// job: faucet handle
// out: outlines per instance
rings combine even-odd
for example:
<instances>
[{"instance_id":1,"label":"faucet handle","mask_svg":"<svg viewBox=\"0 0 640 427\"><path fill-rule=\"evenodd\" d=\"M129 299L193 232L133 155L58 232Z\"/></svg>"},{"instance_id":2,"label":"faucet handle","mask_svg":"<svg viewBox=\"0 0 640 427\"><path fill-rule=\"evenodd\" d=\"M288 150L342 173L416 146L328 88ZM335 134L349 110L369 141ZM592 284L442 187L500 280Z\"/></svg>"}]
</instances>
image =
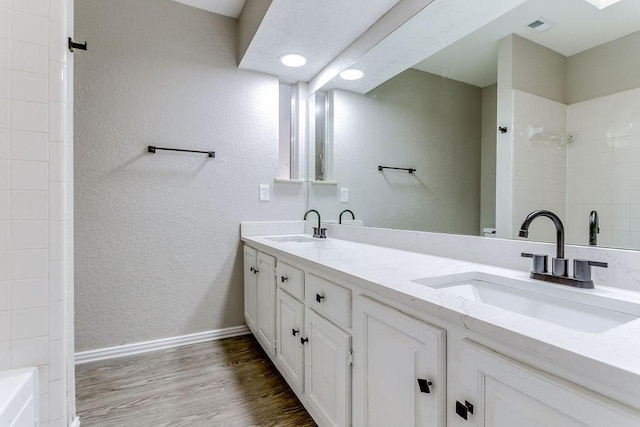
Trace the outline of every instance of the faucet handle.
<instances>
[{"instance_id":1,"label":"faucet handle","mask_svg":"<svg viewBox=\"0 0 640 427\"><path fill-rule=\"evenodd\" d=\"M608 268L608 264L605 262L593 261L582 259L574 259L573 264L573 275L575 279L582 281L591 281L591 266L606 268Z\"/></svg>"},{"instance_id":2,"label":"faucet handle","mask_svg":"<svg viewBox=\"0 0 640 427\"><path fill-rule=\"evenodd\" d=\"M325 228L321 228L319 229L320 233L319 237L321 238L325 238L327 237L326 234L327 229Z\"/></svg>"},{"instance_id":3,"label":"faucet handle","mask_svg":"<svg viewBox=\"0 0 640 427\"><path fill-rule=\"evenodd\" d=\"M548 256L546 255L527 253L521 253L521 256L527 258L533 258L533 264L532 271L535 273L546 273L548 272L547 268Z\"/></svg>"}]
</instances>

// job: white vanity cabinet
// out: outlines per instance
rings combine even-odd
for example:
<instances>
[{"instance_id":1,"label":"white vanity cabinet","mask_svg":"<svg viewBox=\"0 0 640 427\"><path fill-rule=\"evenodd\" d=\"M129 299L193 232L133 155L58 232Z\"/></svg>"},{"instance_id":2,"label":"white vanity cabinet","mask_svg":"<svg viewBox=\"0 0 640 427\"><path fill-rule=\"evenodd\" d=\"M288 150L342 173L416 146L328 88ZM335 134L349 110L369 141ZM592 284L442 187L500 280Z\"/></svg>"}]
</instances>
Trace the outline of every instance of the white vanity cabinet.
<instances>
[{"instance_id":1,"label":"white vanity cabinet","mask_svg":"<svg viewBox=\"0 0 640 427\"><path fill-rule=\"evenodd\" d=\"M255 249L245 245L243 250L244 258L244 266L243 270L244 276L244 316L247 325L255 336L257 333L257 301L257 267L258 251Z\"/></svg>"},{"instance_id":2,"label":"white vanity cabinet","mask_svg":"<svg viewBox=\"0 0 640 427\"><path fill-rule=\"evenodd\" d=\"M249 328L261 343L265 350L271 357L275 356L276 333L275 328L276 287L275 274L275 257L262 253L251 247L245 245L244 250L244 317Z\"/></svg>"},{"instance_id":3,"label":"white vanity cabinet","mask_svg":"<svg viewBox=\"0 0 640 427\"><path fill-rule=\"evenodd\" d=\"M465 338L462 349L464 388L464 400L455 402L457 425L484 427L537 427L544 426L575 427L594 426L637 427L640 423L640 413L619 403L584 388L512 360ZM466 417L466 422L458 422Z\"/></svg>"},{"instance_id":4,"label":"white vanity cabinet","mask_svg":"<svg viewBox=\"0 0 640 427\"><path fill-rule=\"evenodd\" d=\"M446 365L445 330L416 319L371 299L361 296L354 301L354 349L355 357L353 387L353 425L370 427L405 426L446 427Z\"/></svg>"}]
</instances>

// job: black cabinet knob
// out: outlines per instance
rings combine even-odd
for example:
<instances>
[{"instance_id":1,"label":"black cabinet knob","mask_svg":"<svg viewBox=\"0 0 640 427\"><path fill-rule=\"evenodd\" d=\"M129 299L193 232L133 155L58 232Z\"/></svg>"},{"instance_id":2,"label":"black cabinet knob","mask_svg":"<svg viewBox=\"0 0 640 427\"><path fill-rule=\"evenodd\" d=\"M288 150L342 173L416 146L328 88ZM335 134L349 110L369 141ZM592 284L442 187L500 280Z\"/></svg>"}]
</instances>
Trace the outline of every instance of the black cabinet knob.
<instances>
[{"instance_id":1,"label":"black cabinet knob","mask_svg":"<svg viewBox=\"0 0 640 427\"><path fill-rule=\"evenodd\" d=\"M281 276L281 282L283 283L288 280L288 277L284 276Z\"/></svg>"},{"instance_id":2,"label":"black cabinet knob","mask_svg":"<svg viewBox=\"0 0 640 427\"><path fill-rule=\"evenodd\" d=\"M301 336L300 340L303 345L309 341L309 339L307 338L302 338Z\"/></svg>"},{"instance_id":3,"label":"black cabinet knob","mask_svg":"<svg viewBox=\"0 0 640 427\"><path fill-rule=\"evenodd\" d=\"M292 335L295 336L299 333L299 330L293 329L292 330Z\"/></svg>"},{"instance_id":4,"label":"black cabinet knob","mask_svg":"<svg viewBox=\"0 0 640 427\"><path fill-rule=\"evenodd\" d=\"M473 414L474 406L466 400L464 404L458 401L456 401L456 414L460 416L462 418L466 420L468 419L468 413L469 413Z\"/></svg>"},{"instance_id":5,"label":"black cabinet knob","mask_svg":"<svg viewBox=\"0 0 640 427\"><path fill-rule=\"evenodd\" d=\"M431 393L430 386L434 385L433 384L431 380L427 379L417 379L418 384L421 392L424 393Z\"/></svg>"},{"instance_id":6,"label":"black cabinet knob","mask_svg":"<svg viewBox=\"0 0 640 427\"><path fill-rule=\"evenodd\" d=\"M319 303L323 302L322 301L325 297L326 296L321 296L320 294L316 294L316 301Z\"/></svg>"}]
</instances>

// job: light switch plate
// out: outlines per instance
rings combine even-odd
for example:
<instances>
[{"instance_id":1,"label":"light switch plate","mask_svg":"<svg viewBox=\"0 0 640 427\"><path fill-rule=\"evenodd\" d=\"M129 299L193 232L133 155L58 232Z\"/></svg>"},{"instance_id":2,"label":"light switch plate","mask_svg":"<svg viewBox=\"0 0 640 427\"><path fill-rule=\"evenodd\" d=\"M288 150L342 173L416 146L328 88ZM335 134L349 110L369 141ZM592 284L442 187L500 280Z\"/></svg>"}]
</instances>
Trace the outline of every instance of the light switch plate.
<instances>
[{"instance_id":1,"label":"light switch plate","mask_svg":"<svg viewBox=\"0 0 640 427\"><path fill-rule=\"evenodd\" d=\"M349 188L340 188L340 199L341 203L348 203L349 201Z\"/></svg>"},{"instance_id":2,"label":"light switch plate","mask_svg":"<svg viewBox=\"0 0 640 427\"><path fill-rule=\"evenodd\" d=\"M270 189L268 184L266 185L260 185L259 188L259 200L262 201L269 201L270 199Z\"/></svg>"}]
</instances>

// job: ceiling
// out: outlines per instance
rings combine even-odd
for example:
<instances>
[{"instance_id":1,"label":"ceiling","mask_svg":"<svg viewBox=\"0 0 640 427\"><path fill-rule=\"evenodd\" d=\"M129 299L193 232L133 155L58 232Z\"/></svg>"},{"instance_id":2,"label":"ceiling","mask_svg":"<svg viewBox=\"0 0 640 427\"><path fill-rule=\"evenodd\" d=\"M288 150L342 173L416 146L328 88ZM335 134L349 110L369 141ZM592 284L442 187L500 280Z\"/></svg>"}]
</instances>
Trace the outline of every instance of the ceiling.
<instances>
[{"instance_id":1,"label":"ceiling","mask_svg":"<svg viewBox=\"0 0 640 427\"><path fill-rule=\"evenodd\" d=\"M417 64L414 68L481 87L497 83L497 40L514 33L568 57L631 33L640 30L640 0L623 0L609 7L600 10L585 0L546 0L529 0L520 6ZM528 24L543 17L556 25L548 31L540 32L527 28Z\"/></svg>"},{"instance_id":2,"label":"ceiling","mask_svg":"<svg viewBox=\"0 0 640 427\"><path fill-rule=\"evenodd\" d=\"M238 18L246 0L174 0L174 1L205 10L222 15Z\"/></svg>"}]
</instances>

